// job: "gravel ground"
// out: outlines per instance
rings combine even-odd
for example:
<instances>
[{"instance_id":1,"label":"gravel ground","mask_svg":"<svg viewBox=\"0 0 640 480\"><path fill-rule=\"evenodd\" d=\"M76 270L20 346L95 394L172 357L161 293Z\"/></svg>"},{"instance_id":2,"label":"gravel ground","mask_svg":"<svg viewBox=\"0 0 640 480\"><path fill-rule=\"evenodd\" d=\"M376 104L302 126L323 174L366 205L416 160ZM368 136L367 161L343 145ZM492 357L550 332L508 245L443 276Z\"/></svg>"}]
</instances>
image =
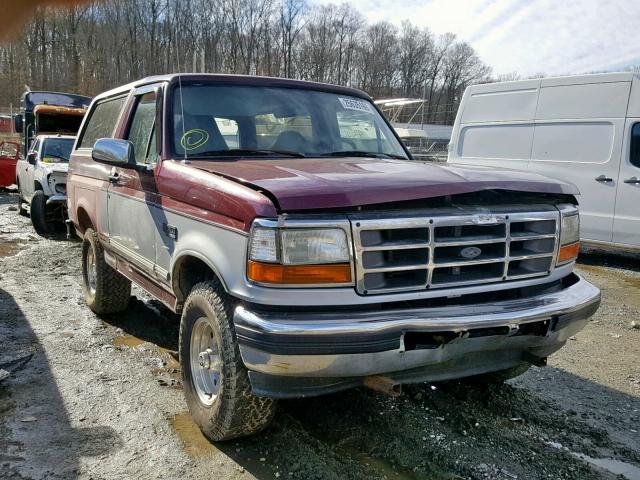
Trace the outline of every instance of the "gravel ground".
<instances>
[{"instance_id":1,"label":"gravel ground","mask_svg":"<svg viewBox=\"0 0 640 480\"><path fill-rule=\"evenodd\" d=\"M281 402L274 424L266 432L249 439L213 445L206 441L189 418L181 390L179 366L176 360L178 319L137 288L131 307L124 315L98 318L84 305L80 284L80 243L36 237L27 218L20 217L14 209L15 194L0 194L0 363L12 358L30 360L0 385L0 479L63 479L194 478L204 475L217 478L302 479L553 479L640 478L640 330L631 326L633 321L640 322L640 258L589 253L582 256L579 271L602 288L605 302L590 324L549 361L548 368L536 368L500 387L474 386L454 383L410 386L399 399L360 389L314 399Z\"/></svg>"}]
</instances>

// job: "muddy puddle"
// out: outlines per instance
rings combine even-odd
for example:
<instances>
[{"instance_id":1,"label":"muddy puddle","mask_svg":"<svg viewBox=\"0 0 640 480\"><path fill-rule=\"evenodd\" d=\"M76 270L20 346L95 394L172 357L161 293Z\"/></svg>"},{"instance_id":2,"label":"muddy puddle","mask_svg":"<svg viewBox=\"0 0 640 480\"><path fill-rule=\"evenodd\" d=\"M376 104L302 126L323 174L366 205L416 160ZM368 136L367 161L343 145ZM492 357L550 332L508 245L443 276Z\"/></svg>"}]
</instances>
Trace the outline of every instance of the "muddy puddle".
<instances>
[{"instance_id":1,"label":"muddy puddle","mask_svg":"<svg viewBox=\"0 0 640 480\"><path fill-rule=\"evenodd\" d=\"M573 452L561 444L556 442L549 442L549 445L559 450L563 450L586 463L595 467L599 470L607 472L615 475L619 478L623 478L627 480L640 480L640 467L631 464L623 461L610 458L596 458L580 453Z\"/></svg>"},{"instance_id":2,"label":"muddy puddle","mask_svg":"<svg viewBox=\"0 0 640 480\"><path fill-rule=\"evenodd\" d=\"M209 457L217 455L221 453L202 433L193 421L189 412L183 412L170 418L170 422L172 427L182 442L184 450L193 457Z\"/></svg>"},{"instance_id":3,"label":"muddy puddle","mask_svg":"<svg viewBox=\"0 0 640 480\"><path fill-rule=\"evenodd\" d=\"M130 348L136 348L144 345L145 349L156 353L159 357L161 365L151 369L151 371L161 386L166 386L178 389L182 388L181 370L177 352L159 346L137 337L130 335L121 335L115 337L112 342L114 346L127 349Z\"/></svg>"},{"instance_id":4,"label":"muddy puddle","mask_svg":"<svg viewBox=\"0 0 640 480\"><path fill-rule=\"evenodd\" d=\"M141 339L132 336L126 335L124 336L118 336L114 338L113 343L114 346L125 347L136 347L146 342Z\"/></svg>"},{"instance_id":5,"label":"muddy puddle","mask_svg":"<svg viewBox=\"0 0 640 480\"><path fill-rule=\"evenodd\" d=\"M0 237L0 257L7 257L12 256L16 254L25 248L25 242L18 240L11 240L4 238Z\"/></svg>"}]
</instances>

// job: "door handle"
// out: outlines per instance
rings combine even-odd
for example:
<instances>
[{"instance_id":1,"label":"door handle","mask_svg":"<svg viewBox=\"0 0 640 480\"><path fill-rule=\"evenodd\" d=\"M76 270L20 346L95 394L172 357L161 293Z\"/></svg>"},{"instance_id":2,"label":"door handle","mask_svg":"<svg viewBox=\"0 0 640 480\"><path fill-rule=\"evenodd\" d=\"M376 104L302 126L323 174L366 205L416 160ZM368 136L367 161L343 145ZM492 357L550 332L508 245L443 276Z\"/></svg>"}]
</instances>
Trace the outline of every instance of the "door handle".
<instances>
[{"instance_id":1,"label":"door handle","mask_svg":"<svg viewBox=\"0 0 640 480\"><path fill-rule=\"evenodd\" d=\"M594 179L598 182L604 183L613 182L613 179L604 175L601 175L597 177Z\"/></svg>"},{"instance_id":2,"label":"door handle","mask_svg":"<svg viewBox=\"0 0 640 480\"><path fill-rule=\"evenodd\" d=\"M110 174L108 178L111 184L112 183L118 183L118 182L120 178L120 174L118 172L114 172Z\"/></svg>"},{"instance_id":3,"label":"door handle","mask_svg":"<svg viewBox=\"0 0 640 480\"><path fill-rule=\"evenodd\" d=\"M624 183L631 184L640 184L640 178L634 176L624 180Z\"/></svg>"}]
</instances>

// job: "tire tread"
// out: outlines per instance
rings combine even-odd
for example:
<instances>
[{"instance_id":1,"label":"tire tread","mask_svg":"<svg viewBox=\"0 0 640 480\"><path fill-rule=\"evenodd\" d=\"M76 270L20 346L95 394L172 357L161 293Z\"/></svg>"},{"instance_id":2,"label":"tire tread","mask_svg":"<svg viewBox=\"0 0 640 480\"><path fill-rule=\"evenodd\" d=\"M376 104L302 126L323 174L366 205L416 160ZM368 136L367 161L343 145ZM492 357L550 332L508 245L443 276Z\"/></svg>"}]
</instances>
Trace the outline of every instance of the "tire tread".
<instances>
[{"instance_id":1,"label":"tire tread","mask_svg":"<svg viewBox=\"0 0 640 480\"><path fill-rule=\"evenodd\" d=\"M209 304L217 317L222 344L220 348L224 367L222 387L220 391L220 406L215 415L209 417L205 423L199 425L205 436L214 441L228 440L254 434L264 429L272 420L275 414L277 403L273 398L253 396L247 370L242 361L232 323L233 305L219 281L213 280L195 284L185 303L179 341L181 362L186 361L185 352L182 351L188 327L184 319L192 298L199 296ZM185 386L190 383L190 379L184 379L187 371L183 362L183 378ZM195 393L186 396L188 402L198 401Z\"/></svg>"}]
</instances>

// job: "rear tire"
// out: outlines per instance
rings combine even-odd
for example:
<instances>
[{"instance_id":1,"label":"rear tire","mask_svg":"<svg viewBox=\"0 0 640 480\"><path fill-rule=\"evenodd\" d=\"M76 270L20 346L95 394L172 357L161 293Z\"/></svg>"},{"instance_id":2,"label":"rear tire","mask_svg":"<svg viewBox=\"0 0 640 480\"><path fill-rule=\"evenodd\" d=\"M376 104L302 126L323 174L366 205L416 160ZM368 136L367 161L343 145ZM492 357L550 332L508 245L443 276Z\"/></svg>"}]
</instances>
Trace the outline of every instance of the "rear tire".
<instances>
[{"instance_id":1,"label":"rear tire","mask_svg":"<svg viewBox=\"0 0 640 480\"><path fill-rule=\"evenodd\" d=\"M276 411L277 402L270 398L252 395L247 369L241 359L232 322L232 304L218 281L208 281L195 285L185 303L181 319L179 344L183 383L186 400L193 419L207 437L213 441L221 441L255 434L268 426Z\"/></svg>"},{"instance_id":2,"label":"rear tire","mask_svg":"<svg viewBox=\"0 0 640 480\"><path fill-rule=\"evenodd\" d=\"M55 224L47 219L47 198L42 190L36 190L31 201L31 222L37 234L43 237L46 237L50 235L54 232L56 227Z\"/></svg>"},{"instance_id":3,"label":"rear tire","mask_svg":"<svg viewBox=\"0 0 640 480\"><path fill-rule=\"evenodd\" d=\"M88 228L84 235L82 247L82 256L83 290L86 302L91 310L98 315L117 313L126 309L129 303L131 295L131 282L107 264L104 258L104 251L93 229Z\"/></svg>"}]
</instances>

